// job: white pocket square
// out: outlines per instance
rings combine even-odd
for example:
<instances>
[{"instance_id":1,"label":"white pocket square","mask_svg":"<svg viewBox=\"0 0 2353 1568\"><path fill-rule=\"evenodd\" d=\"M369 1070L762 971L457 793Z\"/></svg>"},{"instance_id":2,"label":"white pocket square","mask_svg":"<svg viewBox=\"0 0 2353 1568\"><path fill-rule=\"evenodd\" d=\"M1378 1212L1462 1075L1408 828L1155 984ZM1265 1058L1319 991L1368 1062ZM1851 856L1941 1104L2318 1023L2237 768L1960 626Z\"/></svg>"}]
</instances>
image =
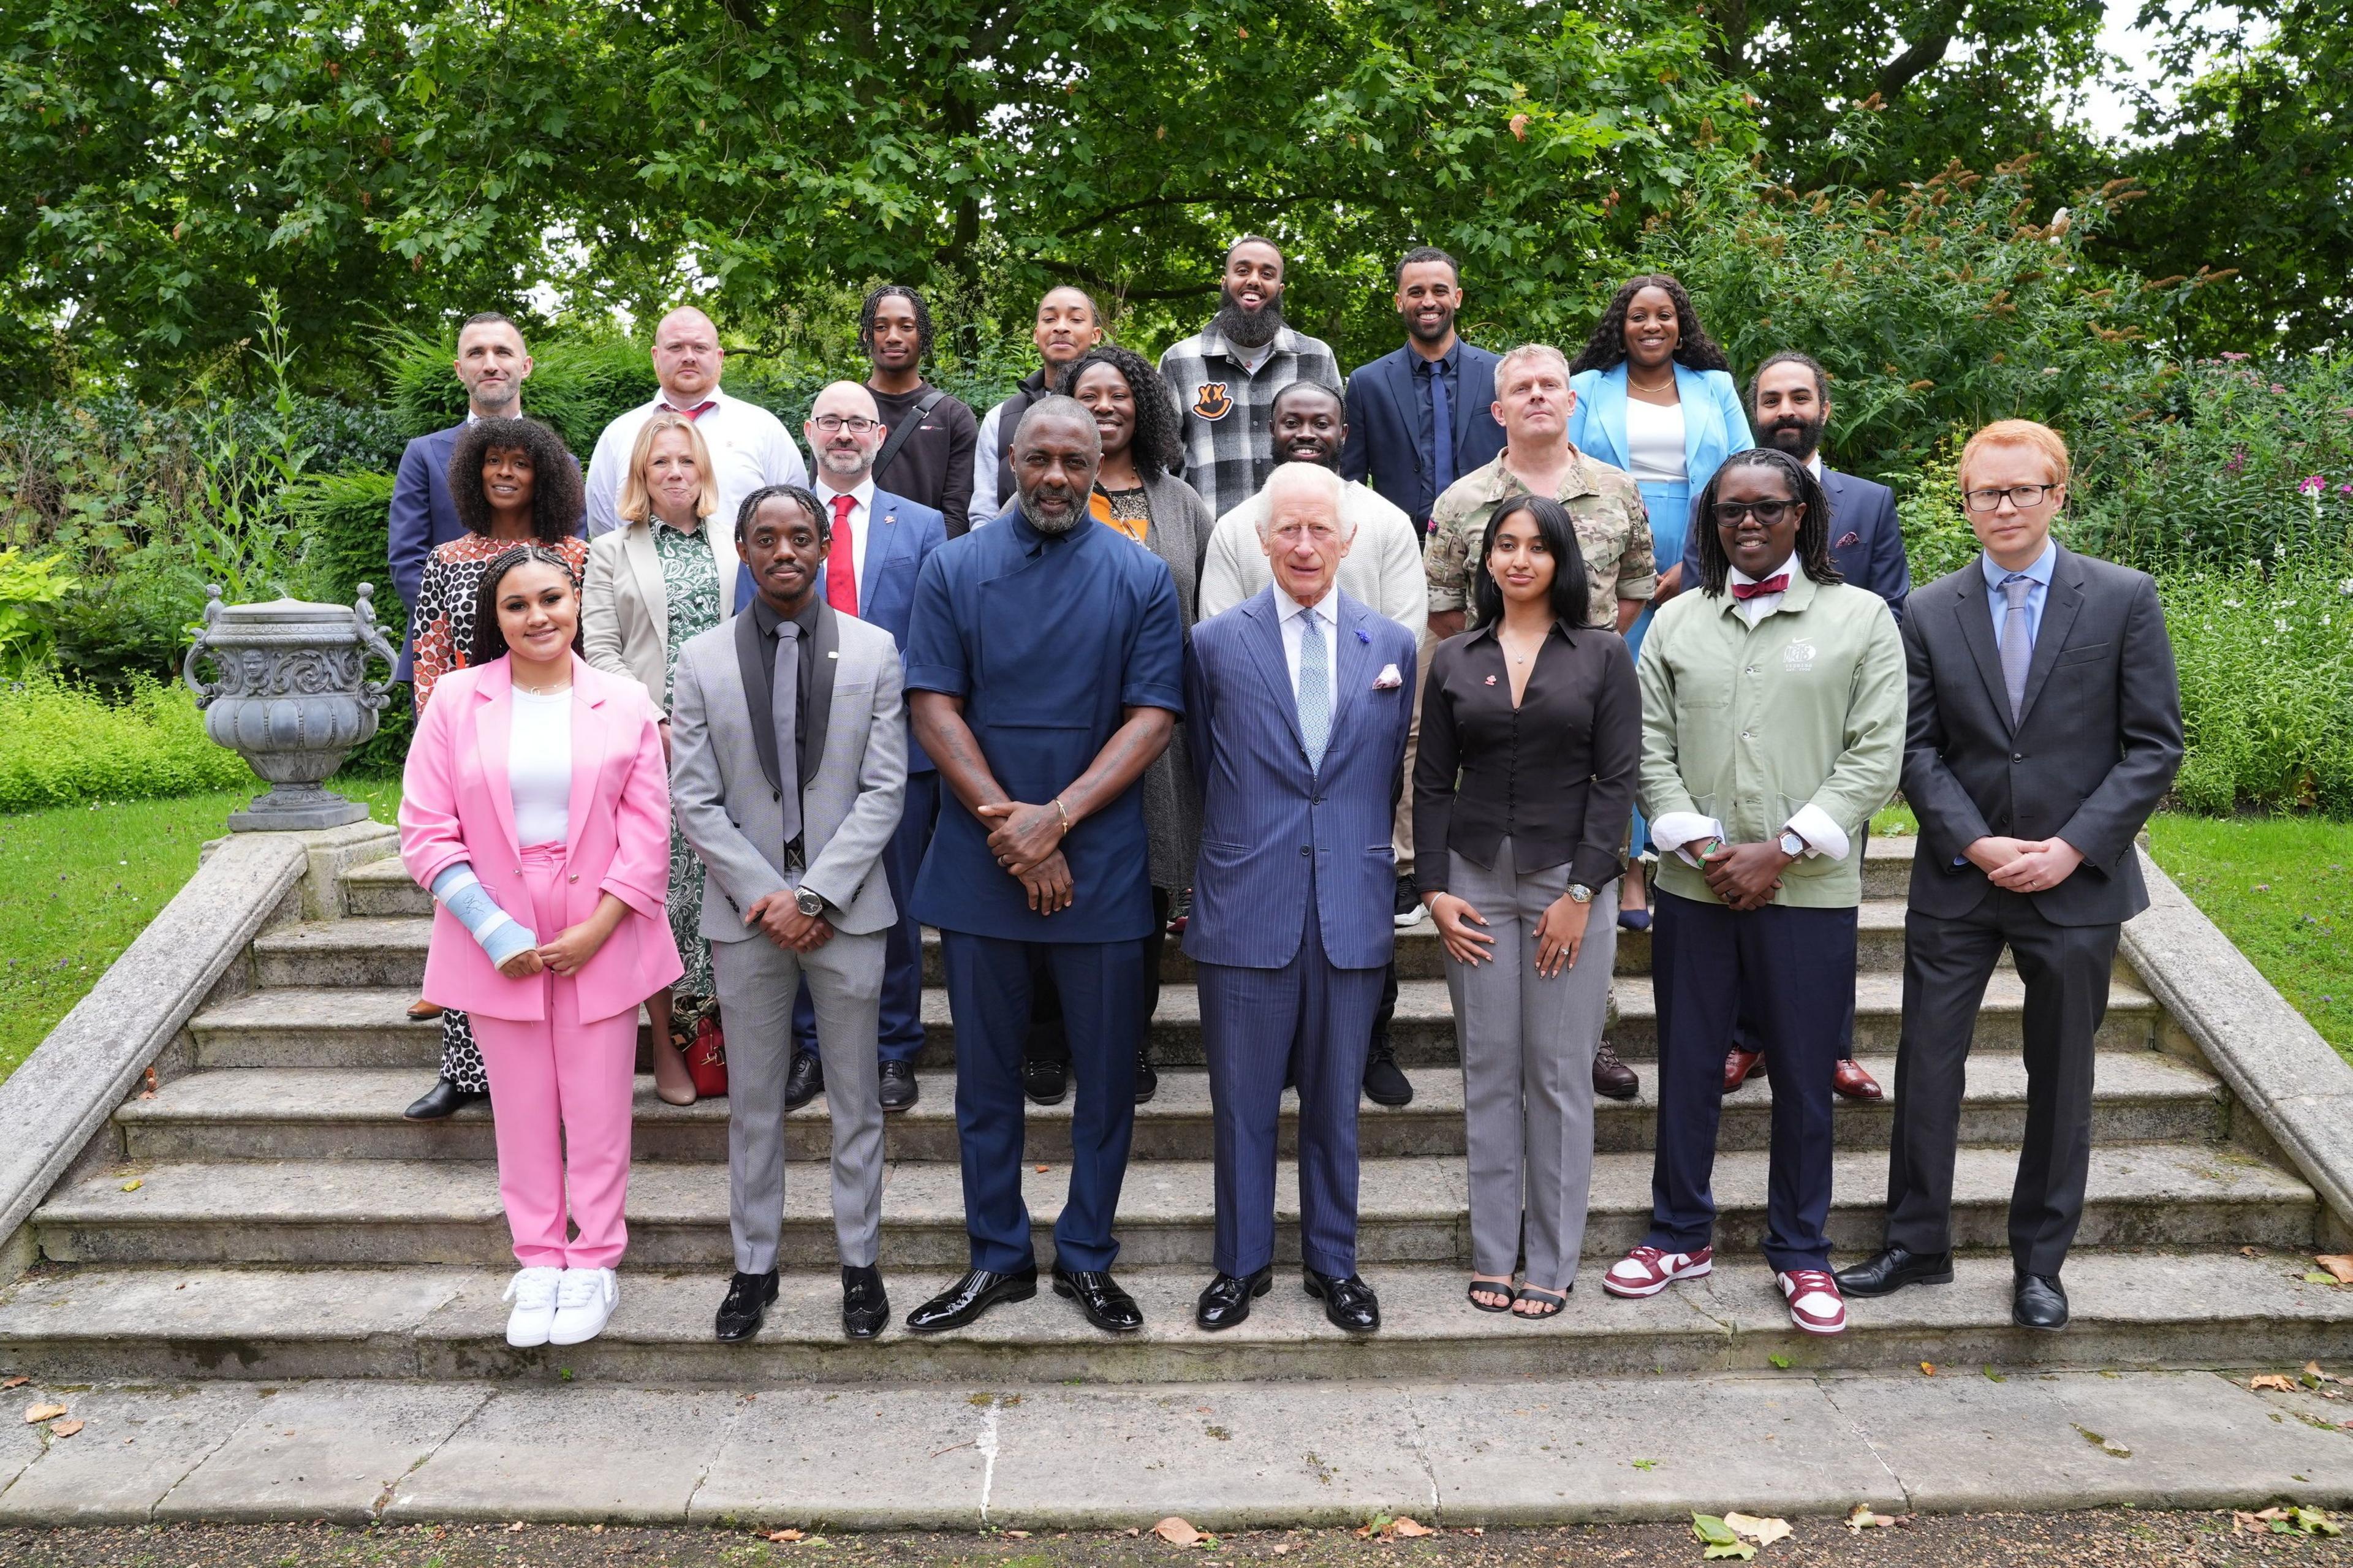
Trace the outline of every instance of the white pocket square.
<instances>
[{"instance_id":1,"label":"white pocket square","mask_svg":"<svg viewBox=\"0 0 2353 1568\"><path fill-rule=\"evenodd\" d=\"M1402 686L1402 676L1396 663L1388 663L1382 669L1373 684L1373 689L1378 690L1394 689Z\"/></svg>"}]
</instances>

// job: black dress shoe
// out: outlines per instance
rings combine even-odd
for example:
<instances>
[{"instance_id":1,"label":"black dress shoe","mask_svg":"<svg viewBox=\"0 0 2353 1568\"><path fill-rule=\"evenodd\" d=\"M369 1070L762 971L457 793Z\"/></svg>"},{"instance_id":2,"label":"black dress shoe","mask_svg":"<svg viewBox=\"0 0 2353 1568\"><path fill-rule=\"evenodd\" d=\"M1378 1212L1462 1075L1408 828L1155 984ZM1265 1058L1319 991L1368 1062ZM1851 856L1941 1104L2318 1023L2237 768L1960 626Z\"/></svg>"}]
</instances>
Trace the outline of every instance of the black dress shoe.
<instances>
[{"instance_id":1,"label":"black dress shoe","mask_svg":"<svg viewBox=\"0 0 2353 1568\"><path fill-rule=\"evenodd\" d=\"M996 1304L1030 1300L1037 1294L1037 1271L1034 1267L1016 1273L1003 1273L974 1268L949 1289L910 1313L905 1322L910 1330L922 1334L965 1327Z\"/></svg>"},{"instance_id":2,"label":"black dress shoe","mask_svg":"<svg viewBox=\"0 0 2353 1568\"><path fill-rule=\"evenodd\" d=\"M1915 1254L1900 1247L1889 1246L1863 1263L1835 1272L1834 1279L1842 1294L1857 1297L1876 1297L1887 1295L1907 1285L1949 1283L1955 1279L1951 1252L1928 1255Z\"/></svg>"},{"instance_id":3,"label":"black dress shoe","mask_svg":"<svg viewBox=\"0 0 2353 1568\"><path fill-rule=\"evenodd\" d=\"M789 1068L786 1091L785 1109L788 1113L801 1109L825 1090L821 1058L814 1052L797 1054Z\"/></svg>"},{"instance_id":4,"label":"black dress shoe","mask_svg":"<svg viewBox=\"0 0 2353 1568\"><path fill-rule=\"evenodd\" d=\"M1341 1278L1323 1274L1303 1266L1303 1280L1307 1295L1324 1300L1326 1318L1336 1327L1352 1333L1369 1333L1380 1328L1380 1318L1377 1296L1371 1287L1356 1275Z\"/></svg>"},{"instance_id":5,"label":"black dress shoe","mask_svg":"<svg viewBox=\"0 0 2353 1568\"><path fill-rule=\"evenodd\" d=\"M403 1113L406 1120L423 1121L445 1119L464 1106L487 1100L487 1093L465 1091L448 1079L437 1079L432 1089L410 1104Z\"/></svg>"},{"instance_id":6,"label":"black dress shoe","mask_svg":"<svg viewBox=\"0 0 2353 1568\"><path fill-rule=\"evenodd\" d=\"M1135 1062L1134 1103L1140 1105L1149 1102L1156 1093L1158 1081L1156 1070L1140 1048Z\"/></svg>"},{"instance_id":7,"label":"black dress shoe","mask_svg":"<svg viewBox=\"0 0 2353 1568\"><path fill-rule=\"evenodd\" d=\"M1069 1083L1069 1064L1067 1059L1024 1058L1021 1070L1024 1093L1031 1102L1042 1106L1052 1106L1060 1103L1067 1094Z\"/></svg>"},{"instance_id":8,"label":"black dress shoe","mask_svg":"<svg viewBox=\"0 0 2353 1568\"><path fill-rule=\"evenodd\" d=\"M1391 1108L1402 1107L1410 1103L1414 1095L1413 1086L1397 1064L1393 1048L1386 1036L1376 1036L1370 1045L1362 1083L1365 1095L1376 1104Z\"/></svg>"},{"instance_id":9,"label":"black dress shoe","mask_svg":"<svg viewBox=\"0 0 2353 1568\"><path fill-rule=\"evenodd\" d=\"M1243 1278L1219 1272L1198 1297L1196 1321L1202 1330L1214 1332L1235 1326L1248 1319L1253 1299L1266 1294L1271 1288L1271 1268L1270 1264Z\"/></svg>"},{"instance_id":10,"label":"black dress shoe","mask_svg":"<svg viewBox=\"0 0 2353 1568\"><path fill-rule=\"evenodd\" d=\"M857 1267L845 1265L841 1268L843 1289L842 1322L846 1335L854 1341L877 1338L888 1322L890 1306L879 1268L872 1266Z\"/></svg>"},{"instance_id":11,"label":"black dress shoe","mask_svg":"<svg viewBox=\"0 0 2353 1568\"><path fill-rule=\"evenodd\" d=\"M2057 1277L2019 1273L2015 1279L2012 1321L2022 1328L2054 1331L2065 1328L2070 1318L2068 1300Z\"/></svg>"},{"instance_id":12,"label":"black dress shoe","mask_svg":"<svg viewBox=\"0 0 2353 1568\"><path fill-rule=\"evenodd\" d=\"M774 1268L763 1273L735 1272L716 1316L716 1337L723 1342L738 1342L751 1339L761 1326L766 1307L776 1300L779 1288L778 1272Z\"/></svg>"},{"instance_id":13,"label":"black dress shoe","mask_svg":"<svg viewBox=\"0 0 2353 1568\"><path fill-rule=\"evenodd\" d=\"M1052 1270L1053 1289L1058 1296L1076 1300L1090 1322L1105 1332L1124 1333L1140 1330L1144 1323L1140 1308L1129 1293L1117 1284L1108 1270L1066 1270L1058 1264Z\"/></svg>"},{"instance_id":14,"label":"black dress shoe","mask_svg":"<svg viewBox=\"0 0 2353 1568\"><path fill-rule=\"evenodd\" d=\"M918 1086L911 1064L886 1060L879 1065L880 1106L885 1112L898 1112L910 1109L918 1100Z\"/></svg>"}]
</instances>

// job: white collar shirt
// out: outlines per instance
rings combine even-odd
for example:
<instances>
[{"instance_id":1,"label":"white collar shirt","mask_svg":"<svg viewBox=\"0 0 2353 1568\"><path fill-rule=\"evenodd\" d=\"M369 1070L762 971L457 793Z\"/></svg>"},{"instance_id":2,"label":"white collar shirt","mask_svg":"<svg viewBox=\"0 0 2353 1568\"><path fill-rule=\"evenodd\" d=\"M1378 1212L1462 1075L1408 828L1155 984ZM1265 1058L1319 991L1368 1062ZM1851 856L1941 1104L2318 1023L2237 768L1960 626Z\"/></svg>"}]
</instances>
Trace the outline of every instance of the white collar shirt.
<instances>
[{"instance_id":1,"label":"white collar shirt","mask_svg":"<svg viewBox=\"0 0 2353 1568\"><path fill-rule=\"evenodd\" d=\"M1753 628L1764 618L1778 609L1785 596L1781 592L1758 595L1745 600L1736 600L1735 610ZM1795 551L1779 566L1759 577L1752 577L1733 566L1728 573L1728 581L1733 584L1744 584L1767 580L1778 574L1785 575L1797 570Z\"/></svg>"},{"instance_id":2,"label":"white collar shirt","mask_svg":"<svg viewBox=\"0 0 2353 1568\"><path fill-rule=\"evenodd\" d=\"M876 489L870 475L849 492L841 492L820 479L815 491L825 509L828 522L831 525L837 511L836 498L846 494L854 501L848 517L851 566L860 606L865 603L869 580L867 571L869 525Z\"/></svg>"},{"instance_id":3,"label":"white collar shirt","mask_svg":"<svg viewBox=\"0 0 2353 1568\"><path fill-rule=\"evenodd\" d=\"M1326 677L1331 712L1337 713L1337 589L1335 584L1314 606L1303 605L1278 586L1274 591L1288 670L1295 701L1299 689L1303 637L1314 634L1324 642L1326 657Z\"/></svg>"}]
</instances>

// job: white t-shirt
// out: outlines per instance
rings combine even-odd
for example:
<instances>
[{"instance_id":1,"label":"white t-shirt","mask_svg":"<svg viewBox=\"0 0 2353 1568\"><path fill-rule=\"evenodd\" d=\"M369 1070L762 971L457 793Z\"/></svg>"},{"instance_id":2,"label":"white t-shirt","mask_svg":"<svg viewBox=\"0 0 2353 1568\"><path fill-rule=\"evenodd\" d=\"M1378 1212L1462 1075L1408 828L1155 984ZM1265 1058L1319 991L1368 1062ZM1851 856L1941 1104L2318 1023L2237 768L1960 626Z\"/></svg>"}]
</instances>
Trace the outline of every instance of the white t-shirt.
<instances>
[{"instance_id":1,"label":"white t-shirt","mask_svg":"<svg viewBox=\"0 0 2353 1568\"><path fill-rule=\"evenodd\" d=\"M1683 483L1687 479L1684 415L1680 404L1660 405L1631 397L1627 400L1627 427L1630 472L1638 482Z\"/></svg>"},{"instance_id":2,"label":"white t-shirt","mask_svg":"<svg viewBox=\"0 0 2353 1568\"><path fill-rule=\"evenodd\" d=\"M522 847L568 842L568 805L572 782L571 725L572 694L571 689L543 695L514 688L508 763L512 803L518 844Z\"/></svg>"},{"instance_id":3,"label":"white t-shirt","mask_svg":"<svg viewBox=\"0 0 2353 1568\"><path fill-rule=\"evenodd\" d=\"M732 607L737 574L736 521L743 500L756 489L774 484L807 485L807 472L802 455L781 421L765 408L732 397L716 386L704 398L712 405L695 419L696 427L711 452L719 500L718 510L707 521L722 576L723 607ZM593 538L622 525L617 507L636 439L645 422L659 410L677 407L659 395L654 401L616 417L599 437L586 479L587 532Z\"/></svg>"}]
</instances>

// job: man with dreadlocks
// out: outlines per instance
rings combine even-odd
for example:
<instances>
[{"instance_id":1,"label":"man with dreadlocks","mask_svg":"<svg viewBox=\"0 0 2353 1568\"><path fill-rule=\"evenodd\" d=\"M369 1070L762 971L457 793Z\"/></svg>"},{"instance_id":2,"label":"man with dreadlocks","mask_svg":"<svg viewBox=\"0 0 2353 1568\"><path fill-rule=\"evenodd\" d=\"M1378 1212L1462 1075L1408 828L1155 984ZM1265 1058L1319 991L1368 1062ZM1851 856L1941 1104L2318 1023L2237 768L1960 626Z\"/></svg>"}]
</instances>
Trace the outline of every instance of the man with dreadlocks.
<instances>
[{"instance_id":1,"label":"man with dreadlocks","mask_svg":"<svg viewBox=\"0 0 2353 1568\"><path fill-rule=\"evenodd\" d=\"M951 540L968 531L978 428L969 406L922 379L922 364L934 342L934 327L927 304L915 288L894 283L879 286L865 298L860 317L859 343L873 368L866 384L874 399L885 432L871 475L877 489L941 512Z\"/></svg>"},{"instance_id":2,"label":"man with dreadlocks","mask_svg":"<svg viewBox=\"0 0 2353 1568\"><path fill-rule=\"evenodd\" d=\"M1693 514L1702 532L1701 582L1659 611L1638 663L1645 735L1638 790L1662 857L1651 952L1658 1027L1659 1103L1650 1234L1603 1277L1609 1294L1640 1299L1710 1272L1716 1206L1711 1188L1725 1051L1744 1010L1761 1028L1775 1068L1764 1252L1797 1329L1832 1335L1846 1327L1844 1301L1828 1267L1833 1076L1855 974L1862 829L1898 784L1907 703L1903 643L1883 599L1844 583L1830 552L1827 501L1819 480L1787 452L1755 447L1728 457L1703 488Z\"/></svg>"}]
</instances>

